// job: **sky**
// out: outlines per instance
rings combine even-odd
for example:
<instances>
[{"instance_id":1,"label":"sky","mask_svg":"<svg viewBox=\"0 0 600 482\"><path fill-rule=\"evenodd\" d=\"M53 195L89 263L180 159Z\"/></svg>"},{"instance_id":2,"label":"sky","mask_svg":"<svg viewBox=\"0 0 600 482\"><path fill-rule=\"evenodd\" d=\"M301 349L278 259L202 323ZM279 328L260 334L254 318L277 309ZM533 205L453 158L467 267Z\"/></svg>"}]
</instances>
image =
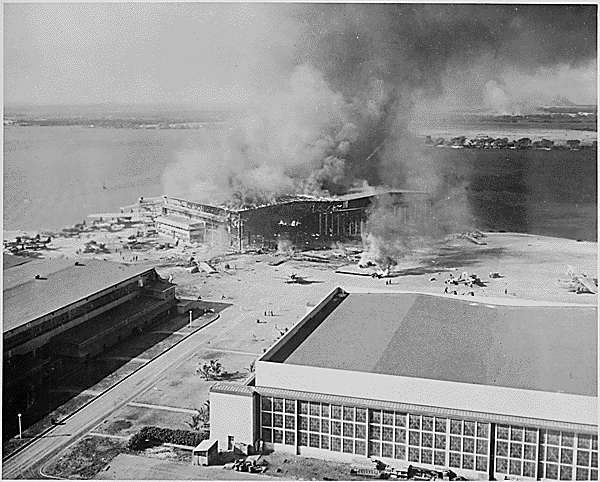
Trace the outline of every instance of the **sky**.
<instances>
[{"instance_id":1,"label":"sky","mask_svg":"<svg viewBox=\"0 0 600 482\"><path fill-rule=\"evenodd\" d=\"M4 3L4 101L38 104L84 104L109 103L123 104L252 105L282 94L311 91L310 98L319 100L327 88L345 98L354 98L369 76L386 84L407 86L414 98L425 98L438 106L461 105L521 109L529 103L546 103L557 95L577 104L596 103L597 81L596 6L573 7L489 5L418 5L412 6L235 3ZM297 73L299 68L312 73L308 79Z\"/></svg>"}]
</instances>

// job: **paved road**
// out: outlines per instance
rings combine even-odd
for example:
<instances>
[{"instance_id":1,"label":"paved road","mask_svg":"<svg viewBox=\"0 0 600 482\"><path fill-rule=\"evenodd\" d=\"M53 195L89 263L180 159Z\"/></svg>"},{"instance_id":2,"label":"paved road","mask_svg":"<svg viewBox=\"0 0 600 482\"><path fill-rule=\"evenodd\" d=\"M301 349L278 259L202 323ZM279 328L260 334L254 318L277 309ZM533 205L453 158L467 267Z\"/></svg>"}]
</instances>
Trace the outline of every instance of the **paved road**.
<instances>
[{"instance_id":1,"label":"paved road","mask_svg":"<svg viewBox=\"0 0 600 482\"><path fill-rule=\"evenodd\" d=\"M2 475L3 479L13 479L31 474L32 468L44 466L50 459L82 437L111 413L126 405L164 376L166 372L174 370L201 346L217 338L246 319L237 307L231 307L226 316L221 316L219 321L194 333L167 352L154 359L124 380L95 399L88 405L64 421L64 425L57 426L24 450L3 463Z\"/></svg>"}]
</instances>

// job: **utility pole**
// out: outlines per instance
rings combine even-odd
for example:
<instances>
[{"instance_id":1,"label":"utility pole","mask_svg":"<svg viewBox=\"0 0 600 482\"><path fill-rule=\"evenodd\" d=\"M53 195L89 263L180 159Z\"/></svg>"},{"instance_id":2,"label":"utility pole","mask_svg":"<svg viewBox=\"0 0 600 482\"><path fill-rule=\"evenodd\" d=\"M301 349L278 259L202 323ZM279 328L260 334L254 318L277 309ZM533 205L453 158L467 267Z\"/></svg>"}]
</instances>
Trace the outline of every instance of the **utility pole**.
<instances>
[{"instance_id":1,"label":"utility pole","mask_svg":"<svg viewBox=\"0 0 600 482\"><path fill-rule=\"evenodd\" d=\"M192 317L193 311L191 310L189 310L190 320L190 329L192 329Z\"/></svg>"},{"instance_id":2,"label":"utility pole","mask_svg":"<svg viewBox=\"0 0 600 482\"><path fill-rule=\"evenodd\" d=\"M21 418L22 414L20 413L18 413L18 417L19 435L19 439L22 439L22 429Z\"/></svg>"}]
</instances>

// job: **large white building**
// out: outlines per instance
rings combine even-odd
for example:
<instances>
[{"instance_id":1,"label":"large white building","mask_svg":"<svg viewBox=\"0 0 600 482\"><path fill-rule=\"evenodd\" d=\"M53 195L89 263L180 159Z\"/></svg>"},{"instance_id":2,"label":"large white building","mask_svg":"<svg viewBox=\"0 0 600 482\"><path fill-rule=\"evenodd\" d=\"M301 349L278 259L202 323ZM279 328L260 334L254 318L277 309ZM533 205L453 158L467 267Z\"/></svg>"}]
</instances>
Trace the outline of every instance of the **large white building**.
<instances>
[{"instance_id":1,"label":"large white building","mask_svg":"<svg viewBox=\"0 0 600 482\"><path fill-rule=\"evenodd\" d=\"M362 456L433 468L448 468L471 479L502 479L508 477L563 480L598 480L597 307L413 293L345 291L337 287L256 362L254 377L244 384L218 383L211 388L211 438L218 438L221 450L228 450L238 443L315 457L354 460Z\"/></svg>"}]
</instances>

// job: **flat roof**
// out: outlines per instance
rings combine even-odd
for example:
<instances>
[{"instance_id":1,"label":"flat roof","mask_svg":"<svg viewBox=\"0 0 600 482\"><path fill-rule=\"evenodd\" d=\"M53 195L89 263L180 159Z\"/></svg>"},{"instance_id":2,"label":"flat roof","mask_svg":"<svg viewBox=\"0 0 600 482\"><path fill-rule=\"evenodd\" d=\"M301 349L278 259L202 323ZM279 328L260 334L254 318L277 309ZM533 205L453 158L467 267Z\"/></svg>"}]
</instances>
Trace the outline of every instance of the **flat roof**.
<instances>
[{"instance_id":1,"label":"flat roof","mask_svg":"<svg viewBox=\"0 0 600 482\"><path fill-rule=\"evenodd\" d=\"M596 306L520 306L498 305L417 293L350 293L312 331L299 329L286 344L294 347L281 363L408 377L581 395L597 397L598 312Z\"/></svg>"},{"instance_id":2,"label":"flat roof","mask_svg":"<svg viewBox=\"0 0 600 482\"><path fill-rule=\"evenodd\" d=\"M390 195L395 194L414 194L425 195L428 193L424 191L406 190L401 190L386 189L382 190L378 190L366 191L354 193L350 193L345 195L337 196L332 199L342 201L347 201L365 198L380 196L388 194Z\"/></svg>"},{"instance_id":3,"label":"flat roof","mask_svg":"<svg viewBox=\"0 0 600 482\"><path fill-rule=\"evenodd\" d=\"M80 265L76 267L74 259L47 259L24 264L3 272L3 334L52 312L139 275L154 270L146 266L129 265L107 261L93 260L80 261ZM39 274L43 279L34 279Z\"/></svg>"}]
</instances>

